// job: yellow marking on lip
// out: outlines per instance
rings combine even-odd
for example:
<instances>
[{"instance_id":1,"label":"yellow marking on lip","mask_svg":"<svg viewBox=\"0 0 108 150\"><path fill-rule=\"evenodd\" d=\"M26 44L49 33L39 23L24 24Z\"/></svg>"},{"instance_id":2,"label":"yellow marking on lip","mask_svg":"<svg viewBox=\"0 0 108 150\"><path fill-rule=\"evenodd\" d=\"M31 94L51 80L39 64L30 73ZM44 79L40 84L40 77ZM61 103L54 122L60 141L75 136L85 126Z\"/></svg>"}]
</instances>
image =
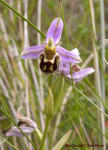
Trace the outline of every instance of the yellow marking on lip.
<instances>
[{"instance_id":1,"label":"yellow marking on lip","mask_svg":"<svg viewBox=\"0 0 108 150\"><path fill-rule=\"evenodd\" d=\"M42 70L46 70L47 69L46 64Z\"/></svg>"},{"instance_id":2,"label":"yellow marking on lip","mask_svg":"<svg viewBox=\"0 0 108 150\"><path fill-rule=\"evenodd\" d=\"M48 68L53 72L54 70L53 69L53 65L50 66L52 67Z\"/></svg>"}]
</instances>

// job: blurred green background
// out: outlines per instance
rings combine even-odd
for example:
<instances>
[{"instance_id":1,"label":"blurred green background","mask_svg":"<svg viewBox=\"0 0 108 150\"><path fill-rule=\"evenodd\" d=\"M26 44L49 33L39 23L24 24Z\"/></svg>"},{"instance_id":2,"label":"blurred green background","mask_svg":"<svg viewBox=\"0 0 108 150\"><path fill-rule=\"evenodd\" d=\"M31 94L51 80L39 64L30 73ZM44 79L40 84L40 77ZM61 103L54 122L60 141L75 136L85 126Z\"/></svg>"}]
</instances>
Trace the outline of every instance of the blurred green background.
<instances>
[{"instance_id":1,"label":"blurred green background","mask_svg":"<svg viewBox=\"0 0 108 150\"><path fill-rule=\"evenodd\" d=\"M0 103L0 107L3 108L2 99L5 101L13 117L16 121L16 111L21 105L22 109L22 113L36 121L38 128L43 132L39 114L41 110L44 119L45 117L45 109L42 109L39 103L39 98L45 99L47 95L48 89L48 75L42 73L40 82L40 76L38 64L38 60L32 60L32 65L28 60L26 64L28 67L25 66L25 61L20 58L20 53L24 50L25 46L24 44L25 38L29 41L26 44L30 46L34 46L38 44L37 35L37 31L33 27L28 24L27 26L28 30L28 34L24 35L25 31L24 20L22 19L8 8L0 1L0 86L0 92L2 96ZM73 126L74 128L72 134L66 144L82 144L86 142L86 144L102 144L103 133L101 128L102 122L105 129L106 149L108 148L108 119L104 116L105 122L103 124L102 120L101 115L97 108L92 105L86 98L77 92L76 93L77 101L77 105L76 105L72 88L69 92L69 84L67 87L68 95L69 96L65 95L66 101L65 105L63 104L52 121L49 130L47 138L47 143L48 149L51 149L64 134ZM85 0L61 0L64 16L68 38L69 45L69 49L71 50L78 47L82 61L80 65L83 69L87 67L91 67L95 68L94 64L96 59L92 49L94 49L93 45L94 41L90 16L89 4L89 0L83 1ZM41 17L40 15L41 23L41 32L46 35L48 29L51 23L55 18L62 17L59 1L51 0L43 0L39 9L38 0L32 0L28 2L28 9L27 7L28 20L33 23L36 27L39 21L38 14L40 8L41 10ZM105 45L105 57L108 61L108 42L107 38L108 34L108 1L104 0L104 9L103 11L105 19L105 39L101 35L101 12L100 1L96 0L90 1L93 2L95 20L94 20L96 31L95 37L97 42L97 47L102 64L101 52L102 50L102 40ZM100 107L99 100L96 95L91 88L84 79L74 85L83 93L93 102ZM28 1L18 0L6 0L6 2L23 15L25 12L24 8ZM8 141L21 150L25 149L30 148L28 143L23 139L13 137L9 137ZM7 118L0 110L0 137L5 138L1 132L6 129L12 126L11 122ZM108 76L108 65L105 65L105 69L104 73L106 80L105 85L101 86L101 90L105 86L105 104L107 107L108 99L108 92L107 88ZM87 78L96 90L96 72L87 77ZM62 47L67 48L65 28L63 28L62 36L60 41L62 42ZM14 149L5 142L1 145L1 150ZM32 140L39 148L39 144L37 140L35 135L33 133ZM38 87L36 86L33 75L34 75L37 80ZM66 148L64 145L63 150L74 149L76 148ZM46 39L41 36L41 43ZM53 74L53 82L57 75ZM26 96L26 87L28 87L28 93ZM81 150L84 148L79 147L75 149ZM46 105L46 101L43 103L42 101L42 105ZM105 108L104 110L107 115L108 112ZM34 69L34 74L30 71ZM82 133L83 129L84 138L83 139ZM80 117L82 121L82 124L79 119ZM28 102L26 100L28 94ZM95 147L90 149L97 149ZM34 67L31 69L31 65ZM101 73L101 67L100 69L100 75ZM78 108L79 116L77 110ZM28 86L26 83L27 80ZM57 124L58 119L59 123ZM56 132L56 135L53 134Z\"/></svg>"}]
</instances>

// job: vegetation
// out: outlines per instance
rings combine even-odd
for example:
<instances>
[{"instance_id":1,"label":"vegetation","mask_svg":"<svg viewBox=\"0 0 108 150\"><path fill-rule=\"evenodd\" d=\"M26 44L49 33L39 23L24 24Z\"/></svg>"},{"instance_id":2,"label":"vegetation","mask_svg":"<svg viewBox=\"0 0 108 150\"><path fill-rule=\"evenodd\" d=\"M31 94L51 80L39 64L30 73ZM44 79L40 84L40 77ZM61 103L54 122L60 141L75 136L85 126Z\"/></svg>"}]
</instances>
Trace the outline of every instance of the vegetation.
<instances>
[{"instance_id":1,"label":"vegetation","mask_svg":"<svg viewBox=\"0 0 108 150\"><path fill-rule=\"evenodd\" d=\"M13 149L22 150L29 149L31 150L38 149L44 145L43 149L51 150L55 150L57 145L62 146L62 150L74 149L75 145L80 147L75 148L78 150L83 149L96 149L96 145L104 145L101 147L97 146L99 150L102 149L107 150L108 146L108 95L107 72L108 66L103 59L104 58L108 61L108 51L107 53L108 43L107 37L108 29L108 10L107 8L108 4L107 0L103 1L91 0L76 0L72 1L68 0L61 1L47 0L39 1L33 0L29 1L25 0L15 0L17 1L9 0L0 0L0 146L1 150L9 150ZM92 67L96 71L79 82L73 83L74 79L68 80L58 75L58 70L54 73L49 75L49 74L42 73L39 67L39 59L32 59L24 60L20 58L21 52L28 47L37 45L41 45L45 38L47 31L50 26L52 21L59 17L63 20L64 26L60 41L62 42L61 46L70 51L76 47L79 51L82 62L78 64L82 69ZM1 132L3 131L17 125L18 120L17 117L17 111L20 106L21 108L22 114L34 121L37 125L37 130L32 134L23 138L13 136L11 137L7 137ZM47 120L48 116L50 116L50 120ZM46 138L45 146L43 143ZM58 100L54 106L55 100ZM44 127L46 122L46 128ZM41 140L43 136L44 140Z\"/></svg>"}]
</instances>

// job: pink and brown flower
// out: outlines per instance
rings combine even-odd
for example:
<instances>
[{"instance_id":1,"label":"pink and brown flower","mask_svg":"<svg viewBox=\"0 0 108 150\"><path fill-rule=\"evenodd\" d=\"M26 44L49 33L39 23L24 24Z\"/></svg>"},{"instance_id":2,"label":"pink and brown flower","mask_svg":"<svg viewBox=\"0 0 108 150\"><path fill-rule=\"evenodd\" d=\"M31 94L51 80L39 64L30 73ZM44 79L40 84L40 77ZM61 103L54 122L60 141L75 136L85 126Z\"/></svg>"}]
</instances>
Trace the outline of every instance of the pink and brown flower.
<instances>
[{"instance_id":1,"label":"pink and brown flower","mask_svg":"<svg viewBox=\"0 0 108 150\"><path fill-rule=\"evenodd\" d=\"M32 134L37 127L36 123L27 117L23 117L20 113L20 109L22 108L19 108L17 112L17 118L21 120L18 122L18 125L23 132L27 135L28 135ZM12 136L23 137L24 136L22 132L15 126L13 127L12 127L8 129L3 131L2 133L6 136L9 137L7 136Z\"/></svg>"},{"instance_id":2,"label":"pink and brown flower","mask_svg":"<svg viewBox=\"0 0 108 150\"><path fill-rule=\"evenodd\" d=\"M46 40L42 45L38 45L31 47L28 48L23 51L20 56L23 59L35 59L39 58L41 60L40 63L40 69L45 73L54 73L52 72L56 71L58 64L59 61L62 60L67 62L76 63L80 63L81 61L81 59L77 53L70 51L68 51L64 48L60 46L60 41L59 41L61 37L63 26L63 22L61 18L56 18L58 19L53 20L50 27L49 28L46 35Z\"/></svg>"}]
</instances>

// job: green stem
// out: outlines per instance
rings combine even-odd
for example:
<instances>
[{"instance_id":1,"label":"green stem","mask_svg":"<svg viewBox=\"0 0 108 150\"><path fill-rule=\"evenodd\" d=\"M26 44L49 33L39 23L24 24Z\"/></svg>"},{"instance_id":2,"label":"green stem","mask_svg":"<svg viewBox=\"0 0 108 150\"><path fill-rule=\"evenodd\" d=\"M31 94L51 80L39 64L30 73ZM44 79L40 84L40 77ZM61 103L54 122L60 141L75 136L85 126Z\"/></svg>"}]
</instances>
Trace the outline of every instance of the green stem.
<instances>
[{"instance_id":1,"label":"green stem","mask_svg":"<svg viewBox=\"0 0 108 150\"><path fill-rule=\"evenodd\" d=\"M37 138L39 142L39 145L41 143L43 135L42 134L38 129L34 129L36 130L34 131ZM46 147L44 142L43 150L46 150Z\"/></svg>"},{"instance_id":2,"label":"green stem","mask_svg":"<svg viewBox=\"0 0 108 150\"><path fill-rule=\"evenodd\" d=\"M65 31L67 44L68 50L69 52L69 45L67 33L66 26L65 22L64 15L62 7L60 0L59 0L61 11L63 20Z\"/></svg>"},{"instance_id":3,"label":"green stem","mask_svg":"<svg viewBox=\"0 0 108 150\"><path fill-rule=\"evenodd\" d=\"M6 140L9 138L6 138L4 142L5 142L9 145L14 149L19 150L18 148L17 148L9 142ZM0 136L0 139L4 140L5 139Z\"/></svg>"},{"instance_id":4,"label":"green stem","mask_svg":"<svg viewBox=\"0 0 108 150\"><path fill-rule=\"evenodd\" d=\"M105 12L104 7L104 1L100 0L100 12L101 26L101 34L102 38L105 38L105 18L104 15L105 17L104 12ZM101 86L102 98L105 103L105 81L103 76L101 72ZM101 51L101 55L104 59L105 57L105 42L101 39L102 48ZM105 134L105 117L101 115L102 125L101 126L103 134ZM106 150L106 147L105 136L102 136L103 146L104 144L104 150ZM102 60L102 66L105 73L105 63L103 59ZM101 107L105 113L105 108L101 106Z\"/></svg>"},{"instance_id":5,"label":"green stem","mask_svg":"<svg viewBox=\"0 0 108 150\"><path fill-rule=\"evenodd\" d=\"M8 109L7 104L6 104L4 99L3 98L1 94L0 95L0 99L3 106L6 112L7 113L11 116L10 110Z\"/></svg>"},{"instance_id":6,"label":"green stem","mask_svg":"<svg viewBox=\"0 0 108 150\"><path fill-rule=\"evenodd\" d=\"M52 74L50 74L49 77L48 87L51 87L52 78Z\"/></svg>"},{"instance_id":7,"label":"green stem","mask_svg":"<svg viewBox=\"0 0 108 150\"><path fill-rule=\"evenodd\" d=\"M94 92L98 97L101 102L106 109L107 111L108 109L108 107L106 103L105 104L105 100L104 102L103 100L99 95L95 89L92 85L87 79L88 78L83 79L85 80L87 84L91 87Z\"/></svg>"},{"instance_id":8,"label":"green stem","mask_svg":"<svg viewBox=\"0 0 108 150\"><path fill-rule=\"evenodd\" d=\"M93 36L94 42L96 49L99 61L99 63L102 73L103 76L105 81L106 87L108 89L107 81L106 80L103 67L102 66L102 62L97 48L97 44L94 31L92 18L90 8L90 2L89 5L89 13L90 15L91 25Z\"/></svg>"},{"instance_id":9,"label":"green stem","mask_svg":"<svg viewBox=\"0 0 108 150\"><path fill-rule=\"evenodd\" d=\"M104 1L100 0L100 12L101 26L101 37L104 38L105 38L105 19L104 15L105 17L104 12ZM105 83L103 75L101 75L101 80L102 86L101 84L102 98L105 102ZM104 43L103 39L101 39L102 48L101 49L101 55L104 59L105 57L105 41ZM105 72L105 63L103 59L102 60L102 64L104 72Z\"/></svg>"},{"instance_id":10,"label":"green stem","mask_svg":"<svg viewBox=\"0 0 108 150\"><path fill-rule=\"evenodd\" d=\"M72 85L74 89L80 93L82 95L91 103L99 110L108 118L108 115L105 113L96 105L87 97L74 86Z\"/></svg>"},{"instance_id":11,"label":"green stem","mask_svg":"<svg viewBox=\"0 0 108 150\"><path fill-rule=\"evenodd\" d=\"M50 121L47 117L46 120L45 128L42 140L39 150L43 150L43 148L45 141L48 129L48 128Z\"/></svg>"},{"instance_id":12,"label":"green stem","mask_svg":"<svg viewBox=\"0 0 108 150\"><path fill-rule=\"evenodd\" d=\"M45 38L47 37L39 30L27 19L22 15L19 13L17 12L19 11L17 11L9 5L5 2L5 1L1 0L0 1L14 12L24 20L29 24L38 32Z\"/></svg>"}]
</instances>

